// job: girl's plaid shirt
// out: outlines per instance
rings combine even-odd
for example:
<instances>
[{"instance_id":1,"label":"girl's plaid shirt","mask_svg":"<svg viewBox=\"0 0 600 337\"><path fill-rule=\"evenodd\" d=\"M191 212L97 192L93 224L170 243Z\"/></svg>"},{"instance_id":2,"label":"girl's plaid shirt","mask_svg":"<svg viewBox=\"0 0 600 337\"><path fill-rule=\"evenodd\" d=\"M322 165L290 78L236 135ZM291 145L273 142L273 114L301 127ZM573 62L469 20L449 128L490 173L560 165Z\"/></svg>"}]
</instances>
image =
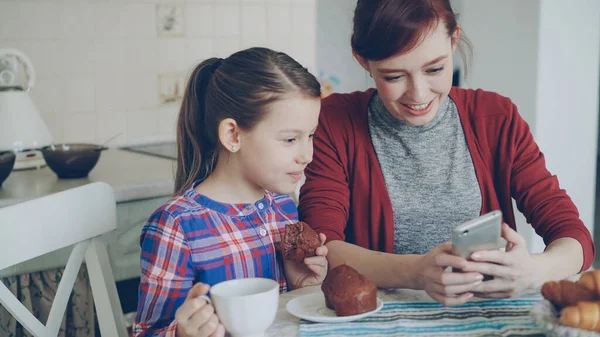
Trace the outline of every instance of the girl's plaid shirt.
<instances>
[{"instance_id":1,"label":"girl's plaid shirt","mask_svg":"<svg viewBox=\"0 0 600 337\"><path fill-rule=\"evenodd\" d=\"M288 290L283 270L283 262L280 251L280 245L285 225L298 221L297 207L288 195L277 195L266 191L264 198L253 204L224 204L199 194L192 188L182 195L175 197L154 212L143 228L141 238L141 281L139 291L138 309L134 331L134 336L175 336L176 328L174 317L176 310L184 301L189 290L195 282L201 282L211 285L230 279L252 277L262 277L274 279L280 283L282 292Z\"/></svg>"}]
</instances>

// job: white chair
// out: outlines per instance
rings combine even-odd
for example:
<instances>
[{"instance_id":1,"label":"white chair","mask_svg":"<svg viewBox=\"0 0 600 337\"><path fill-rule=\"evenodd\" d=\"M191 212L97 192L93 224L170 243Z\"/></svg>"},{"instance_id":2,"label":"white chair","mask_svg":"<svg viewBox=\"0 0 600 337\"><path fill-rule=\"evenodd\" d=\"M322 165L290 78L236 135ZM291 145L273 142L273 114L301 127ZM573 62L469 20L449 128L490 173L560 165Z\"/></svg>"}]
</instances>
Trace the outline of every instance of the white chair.
<instances>
[{"instance_id":1,"label":"white chair","mask_svg":"<svg viewBox=\"0 0 600 337\"><path fill-rule=\"evenodd\" d=\"M116 204L112 188L105 183L97 182L0 209L0 270L7 268L65 247L74 246L66 265L45 326L0 282L0 304L20 322L26 330L36 337L56 337L66 310L66 307L82 262L86 263L101 334L106 337L126 337L127 333L116 287L105 245L101 235L116 229Z\"/></svg>"}]
</instances>

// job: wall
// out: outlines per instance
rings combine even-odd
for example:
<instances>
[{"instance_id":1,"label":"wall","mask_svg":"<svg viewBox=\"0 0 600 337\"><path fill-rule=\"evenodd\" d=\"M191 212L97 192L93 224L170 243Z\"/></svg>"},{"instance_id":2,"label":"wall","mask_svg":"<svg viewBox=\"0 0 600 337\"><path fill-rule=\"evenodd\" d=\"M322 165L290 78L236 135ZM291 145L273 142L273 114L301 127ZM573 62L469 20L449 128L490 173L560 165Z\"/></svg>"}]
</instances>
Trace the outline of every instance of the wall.
<instances>
[{"instance_id":1,"label":"wall","mask_svg":"<svg viewBox=\"0 0 600 337\"><path fill-rule=\"evenodd\" d=\"M356 0L317 0L316 41L317 68L324 78L332 77L340 81L334 84L334 92L350 92L358 90L364 90L374 86L373 82L367 73L353 57L350 42L352 31L352 23L353 13L356 6Z\"/></svg>"},{"instance_id":2,"label":"wall","mask_svg":"<svg viewBox=\"0 0 600 337\"><path fill-rule=\"evenodd\" d=\"M599 93L600 55L600 2L595 0L579 0L566 3L545 0L541 2L540 17L540 36L539 41L537 91L535 95L537 108L536 139L546 156L548 168L558 176L562 187L566 189L579 209L581 218L593 234L594 226L596 176Z\"/></svg>"},{"instance_id":3,"label":"wall","mask_svg":"<svg viewBox=\"0 0 600 337\"><path fill-rule=\"evenodd\" d=\"M459 22L464 33L473 45L473 61L470 67L468 76L462 83L463 87L478 87L510 97L519 108L520 112L528 123L535 125L535 100L532 94L535 90L537 69L535 65L537 61L538 51L537 46L539 26L539 10L540 0L530 0L526 1L512 0L499 1L489 0L469 1L452 1L459 15Z\"/></svg>"},{"instance_id":4,"label":"wall","mask_svg":"<svg viewBox=\"0 0 600 337\"><path fill-rule=\"evenodd\" d=\"M462 10L459 22L473 43L475 54L467 81L469 87L495 91L511 98L526 121L530 124L535 139L545 156L549 170L556 175L579 209L581 218L592 233L594 228L596 159L598 114L598 90L600 30L600 2L593 0L580 0L568 2L541 0L522 1L518 0L505 0L501 2L489 0L455 1ZM526 236L531 251L540 252L545 246L520 214L517 218L519 231Z\"/></svg>"},{"instance_id":5,"label":"wall","mask_svg":"<svg viewBox=\"0 0 600 337\"><path fill-rule=\"evenodd\" d=\"M315 71L315 0L196 0L178 1L140 0L112 1L108 0L66 1L0 0L0 48L18 48L30 57L36 69L38 81L32 92L33 98L56 141L102 141L118 133L123 134L111 144L128 144L173 139L178 102L163 103L171 99L176 87L179 95L189 69L201 60L213 56L224 57L239 49L259 45L285 51L311 70ZM174 25L167 27L167 22L159 19L174 17ZM159 90L169 95L160 95Z\"/></svg>"}]
</instances>

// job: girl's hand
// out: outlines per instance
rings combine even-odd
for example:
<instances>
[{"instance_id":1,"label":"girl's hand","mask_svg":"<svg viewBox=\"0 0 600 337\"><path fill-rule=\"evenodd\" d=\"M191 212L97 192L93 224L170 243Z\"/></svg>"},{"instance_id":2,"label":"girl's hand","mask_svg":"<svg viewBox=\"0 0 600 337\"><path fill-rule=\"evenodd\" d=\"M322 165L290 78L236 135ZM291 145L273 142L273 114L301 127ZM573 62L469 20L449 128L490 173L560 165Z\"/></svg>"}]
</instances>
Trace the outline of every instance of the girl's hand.
<instances>
[{"instance_id":1,"label":"girl's hand","mask_svg":"<svg viewBox=\"0 0 600 337\"><path fill-rule=\"evenodd\" d=\"M541 265L535 263L535 259L529 254L525 239L506 224L502 224L502 236L507 242L506 251L504 252L498 250L488 251L479 251L472 254L471 259L476 262L469 264L468 271L494 276L493 280L485 281L473 289L475 296L483 298L507 298L511 297L525 289L535 286L538 278L542 276L543 272L539 268L550 267Z\"/></svg>"},{"instance_id":2,"label":"girl's hand","mask_svg":"<svg viewBox=\"0 0 600 337\"><path fill-rule=\"evenodd\" d=\"M445 272L446 267L450 267L464 270L468 267L469 263L466 259L452 254L452 242L446 242L434 248L424 255L422 255L421 261L417 267L419 270L417 277L419 285L435 300L446 306L460 305L469 301L474 296L471 292L475 287L481 283L483 275L477 272Z\"/></svg>"},{"instance_id":3,"label":"girl's hand","mask_svg":"<svg viewBox=\"0 0 600 337\"><path fill-rule=\"evenodd\" d=\"M294 289L300 288L308 286L321 284L327 275L328 265L326 257L328 252L327 248L324 244L326 240L325 234L320 233L319 237L322 245L315 250L316 256L305 258L304 261L299 263L294 261L285 261L285 271L288 284Z\"/></svg>"},{"instance_id":4,"label":"girl's hand","mask_svg":"<svg viewBox=\"0 0 600 337\"><path fill-rule=\"evenodd\" d=\"M215 313L214 307L204 299L199 297L207 294L210 288L208 285L201 283L196 283L190 290L185 301L177 310L175 314L175 319L177 323L177 337L223 337L225 333L224 325L220 324L218 316Z\"/></svg>"}]
</instances>

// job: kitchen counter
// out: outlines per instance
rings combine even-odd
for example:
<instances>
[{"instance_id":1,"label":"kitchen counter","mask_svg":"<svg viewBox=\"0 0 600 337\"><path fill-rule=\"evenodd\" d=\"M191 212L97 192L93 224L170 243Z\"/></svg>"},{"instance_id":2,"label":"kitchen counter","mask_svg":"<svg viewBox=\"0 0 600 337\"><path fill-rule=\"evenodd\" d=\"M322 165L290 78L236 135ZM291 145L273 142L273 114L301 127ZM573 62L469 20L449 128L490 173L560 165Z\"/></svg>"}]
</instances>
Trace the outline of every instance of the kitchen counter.
<instances>
[{"instance_id":1,"label":"kitchen counter","mask_svg":"<svg viewBox=\"0 0 600 337\"><path fill-rule=\"evenodd\" d=\"M13 171L0 189L0 208L9 205L36 198L90 183L100 181L108 183L114 190L117 202L117 230L104 235L114 277L118 281L139 277L140 265L140 248L139 239L142 227L152 212L162 205L172 196L174 183L174 172L176 161L155 156L116 149L110 149L102 153L97 164L86 179L60 179L47 167L37 170ZM0 278L64 267L72 249L67 247L0 271Z\"/></svg>"},{"instance_id":2,"label":"kitchen counter","mask_svg":"<svg viewBox=\"0 0 600 337\"><path fill-rule=\"evenodd\" d=\"M97 164L87 178L75 179L60 179L47 167L36 170L13 171L0 189L0 207L2 207L51 194L89 183L100 181L106 182L113 187L117 203L128 201L146 199L169 195L173 194L175 164L174 160L116 149L109 149L102 153Z\"/></svg>"}]
</instances>

